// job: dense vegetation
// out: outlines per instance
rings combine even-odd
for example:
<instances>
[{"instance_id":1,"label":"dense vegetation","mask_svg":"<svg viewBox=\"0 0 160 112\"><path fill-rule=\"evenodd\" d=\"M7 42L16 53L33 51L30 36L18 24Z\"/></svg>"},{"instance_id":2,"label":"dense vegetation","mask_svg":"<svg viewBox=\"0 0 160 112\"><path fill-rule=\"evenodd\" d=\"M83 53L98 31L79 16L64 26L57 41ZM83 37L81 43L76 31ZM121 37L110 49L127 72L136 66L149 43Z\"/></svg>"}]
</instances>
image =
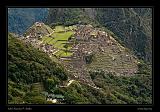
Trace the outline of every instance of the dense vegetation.
<instances>
[{"instance_id":1,"label":"dense vegetation","mask_svg":"<svg viewBox=\"0 0 160 112\"><path fill-rule=\"evenodd\" d=\"M93 71L90 72L91 77L94 82L101 90L98 90L88 86L82 83L74 82L71 86L66 89L60 89L58 92L64 95L66 99L66 103L69 104L151 104L152 102L152 77L150 68L148 68L147 69L146 64L143 63L139 65L139 73L134 76L130 77L118 76L120 77L115 76L112 74L107 74L101 70Z\"/></svg>"},{"instance_id":2,"label":"dense vegetation","mask_svg":"<svg viewBox=\"0 0 160 112\"><path fill-rule=\"evenodd\" d=\"M48 14L48 9L46 8L9 8L8 11L8 31L11 32L19 34L23 34L27 29L29 27L35 22L37 21L41 21L44 22Z\"/></svg>"},{"instance_id":3,"label":"dense vegetation","mask_svg":"<svg viewBox=\"0 0 160 112\"><path fill-rule=\"evenodd\" d=\"M99 9L94 9L92 10L96 10L97 14L96 16L96 20L105 27L112 31L117 35L118 39L124 42L127 47L134 51L135 54L141 59L151 62L152 60L152 9L150 8L97 8Z\"/></svg>"},{"instance_id":4,"label":"dense vegetation","mask_svg":"<svg viewBox=\"0 0 160 112\"><path fill-rule=\"evenodd\" d=\"M152 9L150 8L50 8L49 10L46 8L9 8L8 13L8 21L9 19L8 26L9 32L15 32L13 33L23 34L26 29L35 22L38 21L44 21L53 27L57 25L67 25L65 26L73 25L78 23L83 24L91 24L95 26L102 27L106 28L112 31L117 35L118 39L119 40L123 42L127 47L133 50L136 55L140 58L145 60L146 61L152 62Z\"/></svg>"},{"instance_id":5,"label":"dense vegetation","mask_svg":"<svg viewBox=\"0 0 160 112\"><path fill-rule=\"evenodd\" d=\"M9 19L8 26L9 32L15 32L13 33L23 34L26 29L32 24L37 21L42 21L53 27L57 25L67 25L65 26L73 25L78 23L83 24L91 24L94 26L103 27L112 31L117 35L119 41L123 41L124 45L131 49L139 58L144 59L147 63L147 61L152 62L152 9L150 8L50 8L49 10L46 8L9 8L8 13L8 21Z\"/></svg>"},{"instance_id":6,"label":"dense vegetation","mask_svg":"<svg viewBox=\"0 0 160 112\"><path fill-rule=\"evenodd\" d=\"M101 89L96 89L84 83L78 81L74 81L70 86L62 88L58 85L66 84L68 77L68 73L63 67L63 66L51 60L48 55L41 51L35 48L29 44L26 44L20 40L16 38L11 34L8 35L8 104L41 104L52 103L46 101L46 97L41 93L45 91L52 94L59 94L63 95L65 100L61 103L72 104L152 104L152 78L151 67L144 62L143 60L151 62L152 56L151 44L152 40L151 25L151 9L127 8L126 9L120 8L52 8L49 11L49 15L47 10L39 9L29 9L26 14L26 9L20 9L9 10L9 31L21 34L35 21L42 21L46 20L46 23L50 26L54 27L58 25L63 25L68 26L76 24L91 24L94 26L102 28L102 27L114 37L119 43L123 44L133 50L136 55L141 59L143 59L138 65L139 70L135 75L127 77L125 76L116 76L112 73L106 73L100 69L93 70L89 72L92 80L96 86ZM57 27L55 33L50 36L46 36L42 39L44 43L53 44L58 48L62 48L65 50L57 52L56 56L67 56L71 55L73 54L66 51L71 47L61 43L69 39L74 32L63 32L64 29L69 27L61 28L63 27ZM90 65L93 61L96 56L92 54L85 57L86 64ZM34 12L34 14L29 12ZM52 36L56 38L51 38ZM30 14L30 16L26 15Z\"/></svg>"},{"instance_id":7,"label":"dense vegetation","mask_svg":"<svg viewBox=\"0 0 160 112\"><path fill-rule=\"evenodd\" d=\"M67 80L67 73L62 66L57 64L50 59L46 54L39 50L34 48L30 45L26 44L12 36L13 35L9 34L8 39L8 83L9 81L8 89L9 95L8 93L9 99L9 103L22 103L23 100L26 103L33 103L37 102L33 100L31 96L35 97L36 100L37 98L40 102L43 98L42 99L39 93L40 92L36 92L32 91L31 86L37 83L40 83L40 86L44 87L47 91L50 86L46 86L47 84L51 84L52 87L55 87L52 85L56 84L58 84L59 81ZM16 100L17 97L20 100ZM28 99L27 101L25 100ZM53 83L54 80L54 84Z\"/></svg>"},{"instance_id":8,"label":"dense vegetation","mask_svg":"<svg viewBox=\"0 0 160 112\"><path fill-rule=\"evenodd\" d=\"M54 62L45 54L29 45L25 44L19 40L15 38L9 33L8 39L9 37L8 44L8 100L10 104L21 104L25 103L38 104L43 104L50 103L45 100L45 96L40 92L45 91L55 94L62 94L65 98L63 103L72 104L130 104L148 104L152 103L152 82L151 69L142 60L139 66L139 72L134 76L128 77L120 76L118 77L113 74L107 74L101 70L90 71L90 75L93 81L97 87L102 89L98 90L80 82L76 81L67 88L57 88L56 86L63 82L62 81L67 79L66 71L59 65Z\"/></svg>"},{"instance_id":9,"label":"dense vegetation","mask_svg":"<svg viewBox=\"0 0 160 112\"><path fill-rule=\"evenodd\" d=\"M99 70L95 72L91 72L91 76L95 84L99 87L104 88L102 89L109 88L110 93L110 97L113 98L115 97L118 100L113 100L114 103L124 103L131 104L129 103L136 104L148 104L152 103L152 78L151 71L149 68L148 69L144 63L139 65L139 72L133 76L129 77L119 76L120 77L114 76L115 75L108 73L110 74L105 74L103 71Z\"/></svg>"},{"instance_id":10,"label":"dense vegetation","mask_svg":"<svg viewBox=\"0 0 160 112\"><path fill-rule=\"evenodd\" d=\"M86 14L83 10L82 8L50 8L48 16L46 21L47 21L48 24L51 24L51 26L60 25L71 26L69 25L79 24L77 23L82 24L87 24L89 23L93 25L94 26L100 26L100 24L95 20L94 20L87 15Z\"/></svg>"}]
</instances>

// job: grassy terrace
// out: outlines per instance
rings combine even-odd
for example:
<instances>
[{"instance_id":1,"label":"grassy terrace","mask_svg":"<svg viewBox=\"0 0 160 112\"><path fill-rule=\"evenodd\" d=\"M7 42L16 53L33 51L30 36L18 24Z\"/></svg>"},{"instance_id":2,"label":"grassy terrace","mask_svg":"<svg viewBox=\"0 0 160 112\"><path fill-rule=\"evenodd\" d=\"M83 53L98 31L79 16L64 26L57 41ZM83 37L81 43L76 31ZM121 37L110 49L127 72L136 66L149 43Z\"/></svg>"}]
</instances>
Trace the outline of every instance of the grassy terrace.
<instances>
[{"instance_id":1,"label":"grassy terrace","mask_svg":"<svg viewBox=\"0 0 160 112\"><path fill-rule=\"evenodd\" d=\"M43 42L46 43L47 43L53 39L50 37L44 36L42 39Z\"/></svg>"},{"instance_id":2,"label":"grassy terrace","mask_svg":"<svg viewBox=\"0 0 160 112\"><path fill-rule=\"evenodd\" d=\"M55 53L56 56L59 56L65 51L61 50Z\"/></svg>"},{"instance_id":3,"label":"grassy terrace","mask_svg":"<svg viewBox=\"0 0 160 112\"><path fill-rule=\"evenodd\" d=\"M68 31L66 32L58 32L60 33L56 32L51 35L51 36L55 38L57 40L66 40L66 42L69 38L70 37L75 33L72 31Z\"/></svg>"},{"instance_id":4,"label":"grassy terrace","mask_svg":"<svg viewBox=\"0 0 160 112\"><path fill-rule=\"evenodd\" d=\"M70 25L70 27L56 26L55 28L55 32L50 36L52 37L46 36L45 35L42 39L42 41L46 44L54 45L54 47L59 49L60 50L56 53L55 54L56 56L63 57L67 57L72 55L74 53L68 52L63 51L66 50L65 46L64 48L66 41L67 43L68 39L74 34L74 32L70 30L73 29ZM72 48L70 45L67 49L68 50L70 50Z\"/></svg>"}]
</instances>

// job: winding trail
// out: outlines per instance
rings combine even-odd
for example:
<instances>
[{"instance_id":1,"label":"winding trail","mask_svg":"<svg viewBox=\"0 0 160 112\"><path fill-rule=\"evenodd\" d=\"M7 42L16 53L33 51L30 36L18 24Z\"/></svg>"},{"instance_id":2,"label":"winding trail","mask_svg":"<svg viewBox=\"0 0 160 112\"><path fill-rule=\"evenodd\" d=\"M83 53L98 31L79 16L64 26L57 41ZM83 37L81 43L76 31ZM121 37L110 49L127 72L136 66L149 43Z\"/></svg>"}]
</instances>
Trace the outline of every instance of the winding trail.
<instances>
[{"instance_id":1,"label":"winding trail","mask_svg":"<svg viewBox=\"0 0 160 112\"><path fill-rule=\"evenodd\" d=\"M65 88L69 86L75 81L77 80L70 80L66 86L58 86L61 87L65 87ZM100 90L101 88L93 86L89 84L86 84L89 86L95 89Z\"/></svg>"},{"instance_id":2,"label":"winding trail","mask_svg":"<svg viewBox=\"0 0 160 112\"><path fill-rule=\"evenodd\" d=\"M67 83L67 87L75 81L76 80L70 80L68 84Z\"/></svg>"}]
</instances>

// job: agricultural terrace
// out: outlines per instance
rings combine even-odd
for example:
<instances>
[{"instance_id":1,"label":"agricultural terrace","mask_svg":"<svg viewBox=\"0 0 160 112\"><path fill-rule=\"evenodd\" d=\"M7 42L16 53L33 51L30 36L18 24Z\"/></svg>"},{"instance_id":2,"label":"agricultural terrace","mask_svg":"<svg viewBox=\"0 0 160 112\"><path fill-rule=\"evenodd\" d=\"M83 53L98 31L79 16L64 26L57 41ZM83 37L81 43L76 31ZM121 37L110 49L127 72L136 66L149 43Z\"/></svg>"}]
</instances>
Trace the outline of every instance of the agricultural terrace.
<instances>
[{"instance_id":1,"label":"agricultural terrace","mask_svg":"<svg viewBox=\"0 0 160 112\"><path fill-rule=\"evenodd\" d=\"M69 46L66 47L65 45L68 43L65 43L69 41L67 40L76 32L72 31L76 28L73 26L66 27L62 26L56 26L54 30L53 31L55 32L51 33L50 37L49 35L43 37L42 39L43 43L53 45L55 45L53 46L59 50L55 53L56 56L61 57L68 57L72 55L74 53L68 51L73 47Z\"/></svg>"}]
</instances>

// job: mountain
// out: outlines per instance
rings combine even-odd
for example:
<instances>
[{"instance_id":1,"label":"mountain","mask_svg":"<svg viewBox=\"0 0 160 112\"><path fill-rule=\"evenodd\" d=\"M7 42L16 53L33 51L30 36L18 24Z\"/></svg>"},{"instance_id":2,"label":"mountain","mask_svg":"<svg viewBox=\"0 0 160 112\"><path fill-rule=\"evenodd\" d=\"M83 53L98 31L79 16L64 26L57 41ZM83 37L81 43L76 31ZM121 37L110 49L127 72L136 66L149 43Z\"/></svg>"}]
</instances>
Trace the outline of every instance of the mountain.
<instances>
[{"instance_id":1,"label":"mountain","mask_svg":"<svg viewBox=\"0 0 160 112\"><path fill-rule=\"evenodd\" d=\"M152 83L151 70L143 61L139 61L130 51L119 44L110 34L110 32L106 32L101 28L97 28L90 25L82 25L76 24L72 26L55 26L55 27L50 34L45 34L43 30L42 31L39 29L52 29L43 23L39 26L40 25L36 26L36 22L32 27L27 30L24 37L18 38L11 34L8 35L8 72L8 92L8 100L9 104L46 104L50 103L67 104L150 104L152 101ZM54 101L49 99L50 97L55 99L58 97L59 100ZM29 29L36 29L33 31ZM30 33L34 34L36 35L30 35ZM42 33L41 37L38 36Z\"/></svg>"},{"instance_id":2,"label":"mountain","mask_svg":"<svg viewBox=\"0 0 160 112\"><path fill-rule=\"evenodd\" d=\"M49 13L46 20L46 23L50 24L51 26L63 24L64 25L73 25L78 23L82 24L86 24L93 23L91 24L96 26L100 25L99 22L98 22L87 15L83 8L50 8L49 11Z\"/></svg>"},{"instance_id":3,"label":"mountain","mask_svg":"<svg viewBox=\"0 0 160 112\"><path fill-rule=\"evenodd\" d=\"M48 13L48 9L46 8L8 8L8 31L14 33L21 34L21 35L25 32L27 28L37 21L39 21L44 22L46 17L47 17Z\"/></svg>"},{"instance_id":4,"label":"mountain","mask_svg":"<svg viewBox=\"0 0 160 112\"><path fill-rule=\"evenodd\" d=\"M151 58L151 50L152 34L150 29L151 21L151 9L133 8L55 8L51 8L44 14L45 16L43 22L37 19L27 22L26 26L14 19L17 23L9 19L10 27L14 24L18 26L13 28L13 32L8 34L8 103L11 104L152 104L152 67L149 63ZM27 9L33 13L37 9ZM21 14L23 9L15 9ZM21 26L23 30L21 34L16 32L21 30ZM25 15L20 19L25 20ZM44 8L38 12L42 13ZM9 12L13 11L9 8ZM25 8L25 11L23 15L27 12ZM16 15L15 13L12 17Z\"/></svg>"},{"instance_id":5,"label":"mountain","mask_svg":"<svg viewBox=\"0 0 160 112\"><path fill-rule=\"evenodd\" d=\"M151 62L152 64L152 9L150 8L104 8L102 9L95 9L97 12L96 19L97 17L98 21L110 30L114 32L120 40L122 40L128 48L132 49L139 58L143 59L148 62Z\"/></svg>"},{"instance_id":6,"label":"mountain","mask_svg":"<svg viewBox=\"0 0 160 112\"><path fill-rule=\"evenodd\" d=\"M36 22L36 23L34 23L34 25L31 26L30 28L27 29L26 32L24 33L24 35L29 35L29 34L33 34L34 35L34 34L38 35L38 34L41 34L41 36L47 35L51 33L54 31L48 25L46 25L44 23L41 23L41 22ZM34 33L34 34L33 34Z\"/></svg>"},{"instance_id":7,"label":"mountain","mask_svg":"<svg viewBox=\"0 0 160 112\"><path fill-rule=\"evenodd\" d=\"M46 54L41 51L40 51L29 44L27 44L15 37L11 34L9 34L8 37L8 103L11 104L21 104L25 103L30 104L30 103L35 104L35 103L42 104L47 103L45 99L45 96L41 94L41 91L45 88L46 92L48 90L49 92L49 86L45 86L46 84L51 83L50 87L51 86L54 87L55 85L61 83L59 82L64 81L68 79L67 73L61 65L59 65L51 60Z\"/></svg>"},{"instance_id":8,"label":"mountain","mask_svg":"<svg viewBox=\"0 0 160 112\"><path fill-rule=\"evenodd\" d=\"M56 26L55 29L51 30L50 34L45 34L47 35L42 34L43 33L38 30L46 28L44 27L46 27L43 23L42 26L35 26L35 23L30 29L29 27L29 31L33 31L29 34L27 29L27 34L28 34L26 39L24 36L24 40L27 42L29 41L33 46L37 46L39 49L43 49L50 57L55 57L69 69L73 74L77 73L76 76L79 77L79 80L84 80L88 82L92 83L92 79L87 78L87 75L89 75L87 71L89 70L93 70L100 69L104 70L107 72L112 72L116 74L117 75L130 75L136 73L136 72L138 68L137 66L138 60L130 51L122 46L111 36L110 32L106 32L102 29L98 28L95 28L91 25L75 25L67 27L61 26ZM41 34L41 38L37 35L37 36L33 34L37 34L37 31ZM33 36L28 37L32 33ZM30 30L34 28L35 29L34 31Z\"/></svg>"},{"instance_id":9,"label":"mountain","mask_svg":"<svg viewBox=\"0 0 160 112\"><path fill-rule=\"evenodd\" d=\"M50 26L59 25L71 25L79 23L84 24L91 24L94 26L100 27L104 27L109 30L113 32L115 34L119 41L123 42L125 46L133 51L135 55L139 58L144 60L147 62L152 63L152 9L150 8L9 8L8 11L8 28L9 32L17 33L19 34L23 34L25 30L37 21L42 22L44 22Z\"/></svg>"},{"instance_id":10,"label":"mountain","mask_svg":"<svg viewBox=\"0 0 160 112\"><path fill-rule=\"evenodd\" d=\"M84 23L89 23L96 26L103 27L102 26L111 31L117 36L118 40L121 40L124 44L127 47L133 51L139 58L151 63L152 63L152 9L150 8L52 8L49 10L49 14L47 20L49 24L55 24L56 22L71 25L73 22L74 24L79 22Z\"/></svg>"}]
</instances>

